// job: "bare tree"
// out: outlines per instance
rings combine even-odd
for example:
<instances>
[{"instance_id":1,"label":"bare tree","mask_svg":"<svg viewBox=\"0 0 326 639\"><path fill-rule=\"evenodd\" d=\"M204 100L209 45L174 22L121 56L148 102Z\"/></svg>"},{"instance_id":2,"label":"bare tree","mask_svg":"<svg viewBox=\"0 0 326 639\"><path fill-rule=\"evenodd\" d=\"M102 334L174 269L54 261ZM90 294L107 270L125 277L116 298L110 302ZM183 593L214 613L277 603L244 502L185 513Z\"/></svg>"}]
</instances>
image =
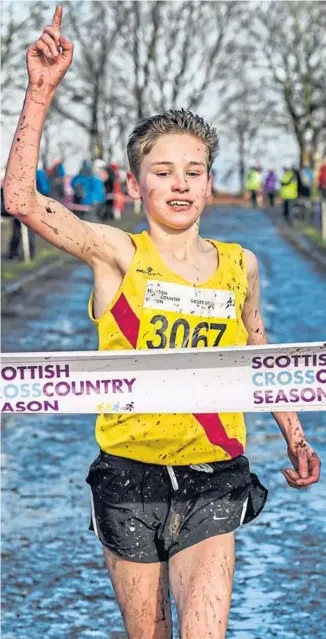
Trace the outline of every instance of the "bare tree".
<instances>
[{"instance_id":1,"label":"bare tree","mask_svg":"<svg viewBox=\"0 0 326 639\"><path fill-rule=\"evenodd\" d=\"M201 111L207 118L216 119L237 139L240 181L243 186L248 153L254 141L271 126L272 114L274 126L292 126L303 155L306 142L310 140L313 153L325 135L325 86L323 75L325 53L322 49L325 23L325 4L321 2L265 2L259 9L241 1L154 0L148 1L123 0L91 2L87 0L65 1L64 33L75 42L74 64L56 94L49 116L49 124L43 143L45 161L52 143L51 122L71 122L88 138L89 156L123 157L126 139L131 123L144 116L171 108L183 107ZM3 117L13 111L13 92L26 86L25 52L33 33L37 34L47 21L53 6L48 2L35 1L24 4L28 19L19 22L14 16L12 2L2 2L2 11L5 15L2 43L3 71Z\"/></svg>"},{"instance_id":2,"label":"bare tree","mask_svg":"<svg viewBox=\"0 0 326 639\"><path fill-rule=\"evenodd\" d=\"M134 100L127 87L120 85L117 79L119 71L119 56L128 27L126 25L128 15L134 3L126 2L92 2L79 0L75 2L64 2L64 33L75 42L74 63L68 75L58 89L50 109L42 141L42 160L46 164L53 141L51 122L71 122L81 130L89 140L89 155L93 157L105 154L109 156L113 153L115 146L119 146L120 153L131 111L134 112ZM17 117L20 108L14 109L26 87L26 67L25 58L26 50L30 43L50 20L53 6L46 2L35 1L22 6L22 12L18 12L18 5L11 2L2 3L3 22L2 33L2 114L7 120L10 115ZM16 17L25 11L23 19L19 21ZM17 100L12 97L17 94Z\"/></svg>"},{"instance_id":3,"label":"bare tree","mask_svg":"<svg viewBox=\"0 0 326 639\"><path fill-rule=\"evenodd\" d=\"M26 51L33 37L34 33L36 34L42 23L42 16L44 11L47 7L47 3L38 1L31 3L24 7L22 5L22 11L17 11L17 5L7 0L1 2L1 88L2 118L20 115L20 110L17 106L17 102L16 97L18 92L26 88L26 64L25 59Z\"/></svg>"},{"instance_id":4,"label":"bare tree","mask_svg":"<svg viewBox=\"0 0 326 639\"><path fill-rule=\"evenodd\" d=\"M127 38L131 45L129 49L133 67L133 92L136 108L137 119L142 118L146 114L147 91L151 78L151 68L155 59L157 58L157 48L160 20L162 17L163 10L166 6L164 2L156 1L149 3L132 2L131 7L130 20L131 18L130 27Z\"/></svg>"},{"instance_id":5,"label":"bare tree","mask_svg":"<svg viewBox=\"0 0 326 639\"><path fill-rule=\"evenodd\" d=\"M110 22L112 36L107 48L107 56L102 58L102 67L98 67L98 80L96 84L100 91L85 88L85 83L92 87L97 76L89 58L84 64L79 57L74 69L76 81L68 77L69 86L65 98L70 103L92 104L92 119L94 130L102 130L102 145L109 157L115 148L122 156L130 123L146 115L178 106L195 109L202 106L209 91L214 91L214 100L219 89L229 78L236 56L237 44L234 38L235 27L244 16L245 2L180 2L148 1L138 2L127 0L119 3L102 3L100 19L103 24ZM88 28L88 21L83 22L83 8L90 3L74 2L71 23L76 42L82 44L76 54L83 57L83 34ZM87 122L78 116L76 107L71 115L57 100L55 104L62 114L69 117L86 130ZM97 33L100 49L105 51L101 35ZM102 34L104 40L109 41L107 25ZM92 13L92 25L96 19ZM92 11L100 12L98 6Z\"/></svg>"},{"instance_id":6,"label":"bare tree","mask_svg":"<svg viewBox=\"0 0 326 639\"><path fill-rule=\"evenodd\" d=\"M53 109L63 117L73 122L86 132L89 138L89 150L91 157L103 156L103 121L100 127L101 118L106 111L104 101L110 100L110 114L112 118L113 107L117 103L113 95L107 96L107 89L112 72L111 59L117 41L123 29L125 18L125 2L89 2L77 1L65 3L66 10L66 23L65 30L76 45L76 49L74 63L71 71L58 90L53 103Z\"/></svg>"},{"instance_id":7,"label":"bare tree","mask_svg":"<svg viewBox=\"0 0 326 639\"><path fill-rule=\"evenodd\" d=\"M256 72L251 63L251 53L246 46L231 85L226 91L217 114L216 121L219 128L224 131L224 136L236 145L237 161L236 165L241 192L245 191L245 178L249 165L257 161L255 157L262 139L266 142L271 135L271 131L276 128L279 120L279 115L275 107L273 95L270 95L263 79L257 81Z\"/></svg>"},{"instance_id":8,"label":"bare tree","mask_svg":"<svg viewBox=\"0 0 326 639\"><path fill-rule=\"evenodd\" d=\"M270 86L278 96L284 108L285 120L289 122L296 137L300 150L300 166L303 162L309 146L309 161L312 166L314 156L325 133L326 123L326 6L325 2L285 1L264 2L256 12L257 20L255 34L259 50L263 55L267 63L267 71L270 71Z\"/></svg>"},{"instance_id":9,"label":"bare tree","mask_svg":"<svg viewBox=\"0 0 326 639\"><path fill-rule=\"evenodd\" d=\"M196 109L202 107L209 93L217 93L231 73L237 49L237 42L233 34L239 26L245 12L245 2L226 2L222 0L218 2L197 2L187 1L165 2L132 2L121 60L119 78L119 83L128 88L129 96L133 97L135 117L139 118L151 113L177 107Z\"/></svg>"}]
</instances>

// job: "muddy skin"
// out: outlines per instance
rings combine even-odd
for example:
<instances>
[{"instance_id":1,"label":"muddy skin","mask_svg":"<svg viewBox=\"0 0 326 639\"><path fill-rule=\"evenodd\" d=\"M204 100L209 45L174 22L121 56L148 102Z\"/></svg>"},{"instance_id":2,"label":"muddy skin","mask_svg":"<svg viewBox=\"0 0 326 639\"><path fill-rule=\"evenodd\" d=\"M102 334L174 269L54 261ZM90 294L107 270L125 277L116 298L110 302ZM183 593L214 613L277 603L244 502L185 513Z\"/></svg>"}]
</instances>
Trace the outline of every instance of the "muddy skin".
<instances>
[{"instance_id":1,"label":"muddy skin","mask_svg":"<svg viewBox=\"0 0 326 639\"><path fill-rule=\"evenodd\" d=\"M52 226L53 225L51 225L43 220L40 222L45 225L46 226L47 226L52 229L55 234L58 235L58 233L59 233L57 228Z\"/></svg>"},{"instance_id":2,"label":"muddy skin","mask_svg":"<svg viewBox=\"0 0 326 639\"><path fill-rule=\"evenodd\" d=\"M305 440L303 439L302 439L294 445L296 449L301 448L303 449L307 447L307 444Z\"/></svg>"}]
</instances>

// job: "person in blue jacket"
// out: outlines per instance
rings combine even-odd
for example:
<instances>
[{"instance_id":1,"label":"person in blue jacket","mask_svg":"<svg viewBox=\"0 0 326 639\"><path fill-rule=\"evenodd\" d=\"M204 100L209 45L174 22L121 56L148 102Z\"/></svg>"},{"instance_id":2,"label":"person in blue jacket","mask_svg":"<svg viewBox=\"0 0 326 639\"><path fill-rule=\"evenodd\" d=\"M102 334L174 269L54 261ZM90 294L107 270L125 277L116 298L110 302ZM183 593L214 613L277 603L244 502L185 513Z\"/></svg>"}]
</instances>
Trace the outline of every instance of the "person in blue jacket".
<instances>
[{"instance_id":1,"label":"person in blue jacket","mask_svg":"<svg viewBox=\"0 0 326 639\"><path fill-rule=\"evenodd\" d=\"M100 175L95 173L93 176L92 184L93 204L94 205L103 205L105 202L106 198L104 182Z\"/></svg>"},{"instance_id":2,"label":"person in blue jacket","mask_svg":"<svg viewBox=\"0 0 326 639\"><path fill-rule=\"evenodd\" d=\"M93 173L91 164L86 159L82 163L79 173L71 180L71 186L74 193L73 200L75 204L92 205L93 201Z\"/></svg>"},{"instance_id":3,"label":"person in blue jacket","mask_svg":"<svg viewBox=\"0 0 326 639\"><path fill-rule=\"evenodd\" d=\"M42 169L37 169L36 174L36 187L38 191L39 192L43 195L48 196L50 193L50 184L47 176L44 170Z\"/></svg>"},{"instance_id":4,"label":"person in blue jacket","mask_svg":"<svg viewBox=\"0 0 326 639\"><path fill-rule=\"evenodd\" d=\"M74 194L73 200L75 204L87 205L92 207L101 204L105 202L105 192L103 180L99 176L94 174L92 166L90 162L86 160L84 160L81 166L79 173L72 179L71 184Z\"/></svg>"}]
</instances>

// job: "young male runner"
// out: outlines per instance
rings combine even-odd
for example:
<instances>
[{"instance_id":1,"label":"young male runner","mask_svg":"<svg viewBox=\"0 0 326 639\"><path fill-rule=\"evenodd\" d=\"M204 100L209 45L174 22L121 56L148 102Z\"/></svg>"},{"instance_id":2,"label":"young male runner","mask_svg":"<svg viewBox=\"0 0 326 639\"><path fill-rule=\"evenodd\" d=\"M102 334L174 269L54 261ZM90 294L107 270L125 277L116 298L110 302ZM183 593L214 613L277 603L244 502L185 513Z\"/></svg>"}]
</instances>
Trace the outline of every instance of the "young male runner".
<instances>
[{"instance_id":1,"label":"young male runner","mask_svg":"<svg viewBox=\"0 0 326 639\"><path fill-rule=\"evenodd\" d=\"M211 166L217 146L216 132L198 116L186 111L173 111L141 121L133 131L128 146L129 161L128 188L131 198L142 199L149 223L149 232L131 236L115 228L80 220L59 203L38 193L35 186L35 175L44 120L57 86L71 64L74 46L60 34L62 8L57 6L51 26L46 26L40 39L27 50L29 81L26 98L10 154L5 185L6 208L48 241L87 262L94 271L94 290L90 302L90 315L99 330L99 349L166 348L266 344L266 339L259 307L259 282L257 261L254 254L238 245L203 239L199 235L199 218L211 189ZM167 639L171 637L169 583L176 602L182 639L225 638L232 587L234 564L234 531L241 523L251 521L263 508L267 492L250 472L248 461L244 455L245 426L242 414L172 414L138 415L130 413L121 415L99 415L95 431L101 454L92 465L87 479L92 489L93 527L103 545L106 562L128 634L133 639ZM320 461L305 439L299 419L295 413L276 413L275 418L286 440L290 460L294 467L283 471L289 485L298 489L318 481Z\"/></svg>"}]
</instances>

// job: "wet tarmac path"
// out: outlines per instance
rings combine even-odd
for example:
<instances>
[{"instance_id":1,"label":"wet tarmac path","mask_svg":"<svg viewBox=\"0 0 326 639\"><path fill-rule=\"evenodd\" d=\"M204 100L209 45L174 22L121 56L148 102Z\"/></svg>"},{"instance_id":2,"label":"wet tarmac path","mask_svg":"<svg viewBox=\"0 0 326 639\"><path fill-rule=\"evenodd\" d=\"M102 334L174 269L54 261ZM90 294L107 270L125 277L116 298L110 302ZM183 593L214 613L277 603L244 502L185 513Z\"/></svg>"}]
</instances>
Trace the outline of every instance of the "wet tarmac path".
<instances>
[{"instance_id":1,"label":"wet tarmac path","mask_svg":"<svg viewBox=\"0 0 326 639\"><path fill-rule=\"evenodd\" d=\"M2 554L2 639L107 639L119 636L123 626L103 562L100 544L89 530L89 491L84 479L97 452L94 436L93 416L46 415L4 416L2 430ZM269 490L269 498L263 513L257 520L237 533L237 564L228 639L323 639L326 635L325 528L325 479L307 491L296 491L288 487L280 470L288 464L284 441L271 415L247 415L248 437L247 453L253 470ZM222 240L239 242L256 253L260 263L262 294L262 309L270 342L281 343L318 341L324 338L326 282L313 266L282 239L268 218L258 211L219 208L208 210L202 221L201 234ZM60 282L56 273L14 300L2 324L3 351L89 350L97 347L96 333L87 316L87 302L91 287L91 273L88 267L81 265L64 273ZM305 413L302 418L308 440L326 460L326 413Z\"/></svg>"}]
</instances>

